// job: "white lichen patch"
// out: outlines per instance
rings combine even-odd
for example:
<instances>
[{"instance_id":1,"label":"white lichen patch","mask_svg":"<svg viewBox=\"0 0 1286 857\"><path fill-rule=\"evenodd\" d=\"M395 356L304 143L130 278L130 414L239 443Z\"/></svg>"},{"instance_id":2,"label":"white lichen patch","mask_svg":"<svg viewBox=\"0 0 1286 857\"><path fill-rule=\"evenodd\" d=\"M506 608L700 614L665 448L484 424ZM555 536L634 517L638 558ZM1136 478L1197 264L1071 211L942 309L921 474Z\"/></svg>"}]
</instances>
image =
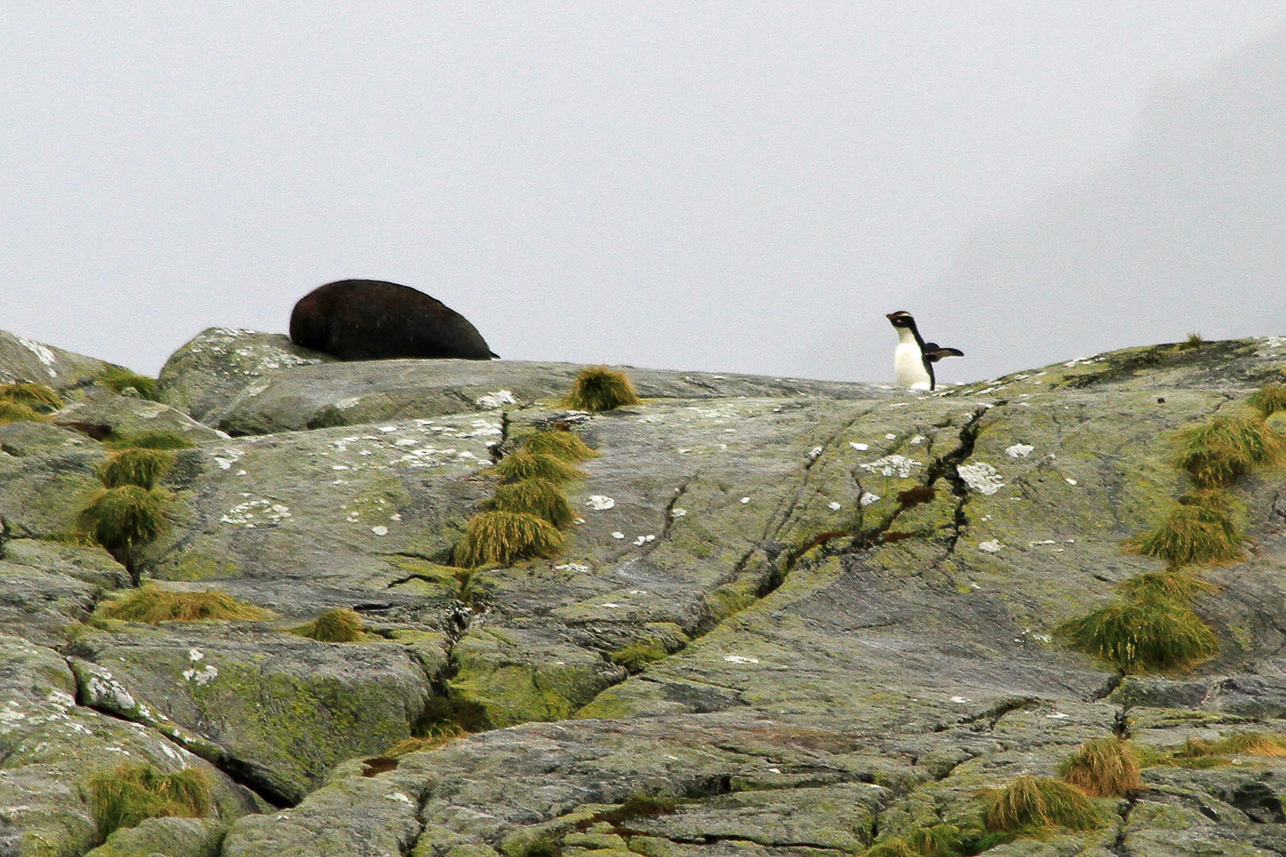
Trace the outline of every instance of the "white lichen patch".
<instances>
[{"instance_id":1,"label":"white lichen patch","mask_svg":"<svg viewBox=\"0 0 1286 857\"><path fill-rule=\"evenodd\" d=\"M458 435L461 438L468 438L490 436L499 436L503 434L502 426L499 423L485 419L472 420L472 431L463 432Z\"/></svg>"},{"instance_id":2,"label":"white lichen patch","mask_svg":"<svg viewBox=\"0 0 1286 857\"><path fill-rule=\"evenodd\" d=\"M843 505L838 502L832 501L827 505L832 511L836 511L840 510Z\"/></svg>"},{"instance_id":3,"label":"white lichen patch","mask_svg":"<svg viewBox=\"0 0 1286 857\"><path fill-rule=\"evenodd\" d=\"M859 498L859 503L863 508L873 504L881 499L880 495L875 494L871 492L863 492Z\"/></svg>"},{"instance_id":4,"label":"white lichen patch","mask_svg":"<svg viewBox=\"0 0 1286 857\"><path fill-rule=\"evenodd\" d=\"M238 449L222 449L214 455L216 465L219 465L219 470L231 470L231 467L241 460L245 453Z\"/></svg>"},{"instance_id":5,"label":"white lichen patch","mask_svg":"<svg viewBox=\"0 0 1286 857\"><path fill-rule=\"evenodd\" d=\"M1034 446L1020 443L1009 446L1005 450L1006 454L1012 458L1019 458L1028 456L1034 450Z\"/></svg>"},{"instance_id":6,"label":"white lichen patch","mask_svg":"<svg viewBox=\"0 0 1286 857\"><path fill-rule=\"evenodd\" d=\"M577 563L568 563L555 566L555 570L567 571L573 573L586 573L590 571L589 566Z\"/></svg>"},{"instance_id":7,"label":"white lichen patch","mask_svg":"<svg viewBox=\"0 0 1286 857\"><path fill-rule=\"evenodd\" d=\"M625 534L619 531L615 531L610 534L614 539L621 540L625 538Z\"/></svg>"},{"instance_id":8,"label":"white lichen patch","mask_svg":"<svg viewBox=\"0 0 1286 857\"><path fill-rule=\"evenodd\" d=\"M656 537L653 533L646 535L641 535L637 537L633 544L636 546L641 546L647 543L654 541Z\"/></svg>"},{"instance_id":9,"label":"white lichen patch","mask_svg":"<svg viewBox=\"0 0 1286 857\"><path fill-rule=\"evenodd\" d=\"M733 655L728 655L724 657L724 661L735 664L746 665L751 665L760 663L759 659L751 656Z\"/></svg>"},{"instance_id":10,"label":"white lichen patch","mask_svg":"<svg viewBox=\"0 0 1286 857\"><path fill-rule=\"evenodd\" d=\"M1003 548L1002 544L997 540L989 540L978 543L978 549L981 551L991 553L997 553Z\"/></svg>"},{"instance_id":11,"label":"white lichen patch","mask_svg":"<svg viewBox=\"0 0 1286 857\"><path fill-rule=\"evenodd\" d=\"M1074 486L1078 484L1076 479L1068 477L1064 479L1069 485Z\"/></svg>"},{"instance_id":12,"label":"white lichen patch","mask_svg":"<svg viewBox=\"0 0 1286 857\"><path fill-rule=\"evenodd\" d=\"M378 525L371 527L371 531L377 536L386 536L390 529L386 526Z\"/></svg>"},{"instance_id":13,"label":"white lichen patch","mask_svg":"<svg viewBox=\"0 0 1286 857\"><path fill-rule=\"evenodd\" d=\"M511 391L502 389L482 396L475 400L475 405L480 408L490 410L499 408L506 404L518 404Z\"/></svg>"},{"instance_id":14,"label":"white lichen patch","mask_svg":"<svg viewBox=\"0 0 1286 857\"><path fill-rule=\"evenodd\" d=\"M602 511L614 508L617 502L612 498L604 495L592 495L586 501L585 505L596 511Z\"/></svg>"},{"instance_id":15,"label":"white lichen patch","mask_svg":"<svg viewBox=\"0 0 1286 857\"><path fill-rule=\"evenodd\" d=\"M969 488L986 495L992 495L1005 485L999 472L991 465L984 462L977 462L959 466L956 471Z\"/></svg>"},{"instance_id":16,"label":"white lichen patch","mask_svg":"<svg viewBox=\"0 0 1286 857\"><path fill-rule=\"evenodd\" d=\"M928 439L924 436L919 434L915 434L908 442L912 445L918 445L923 443Z\"/></svg>"},{"instance_id":17,"label":"white lichen patch","mask_svg":"<svg viewBox=\"0 0 1286 857\"><path fill-rule=\"evenodd\" d=\"M869 444L858 442L850 442L849 446L858 451L866 451L870 449Z\"/></svg>"},{"instance_id":18,"label":"white lichen patch","mask_svg":"<svg viewBox=\"0 0 1286 857\"><path fill-rule=\"evenodd\" d=\"M687 510L683 508L676 507L671 510L671 516L675 518L687 516Z\"/></svg>"},{"instance_id":19,"label":"white lichen patch","mask_svg":"<svg viewBox=\"0 0 1286 857\"><path fill-rule=\"evenodd\" d=\"M920 462L898 454L894 454L877 459L871 462L860 464L861 469L888 477L893 476L900 478L909 478L913 469L922 465Z\"/></svg>"},{"instance_id":20,"label":"white lichen patch","mask_svg":"<svg viewBox=\"0 0 1286 857\"><path fill-rule=\"evenodd\" d=\"M106 707L110 710L119 711L131 711L137 707L137 701L121 684L108 675L92 675L88 682L88 690L93 704Z\"/></svg>"},{"instance_id":21,"label":"white lichen patch","mask_svg":"<svg viewBox=\"0 0 1286 857\"><path fill-rule=\"evenodd\" d=\"M199 669L189 669L184 671L183 675L185 679L200 686L206 686L218 676L219 673L218 668L211 664Z\"/></svg>"},{"instance_id":22,"label":"white lichen patch","mask_svg":"<svg viewBox=\"0 0 1286 857\"><path fill-rule=\"evenodd\" d=\"M220 517L221 523L248 528L256 528L260 526L274 526L291 517L290 509L283 504L264 499L256 499L239 504Z\"/></svg>"},{"instance_id":23,"label":"white lichen patch","mask_svg":"<svg viewBox=\"0 0 1286 857\"><path fill-rule=\"evenodd\" d=\"M44 367L50 378L54 378L58 375L55 369L56 357L50 348L38 342L17 336L16 339L23 347L32 352Z\"/></svg>"}]
</instances>

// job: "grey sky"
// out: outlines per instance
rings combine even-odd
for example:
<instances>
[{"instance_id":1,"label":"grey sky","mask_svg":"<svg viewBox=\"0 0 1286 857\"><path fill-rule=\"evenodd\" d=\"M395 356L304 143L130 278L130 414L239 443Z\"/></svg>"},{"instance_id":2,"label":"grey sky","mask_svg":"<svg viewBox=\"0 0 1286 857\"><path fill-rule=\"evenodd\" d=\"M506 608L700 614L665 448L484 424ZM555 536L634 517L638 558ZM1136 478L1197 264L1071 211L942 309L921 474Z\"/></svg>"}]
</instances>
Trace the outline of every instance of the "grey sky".
<instances>
[{"instance_id":1,"label":"grey sky","mask_svg":"<svg viewBox=\"0 0 1286 857\"><path fill-rule=\"evenodd\" d=\"M206 326L234 326L284 332L293 301L318 284L345 277L391 279L426 291L468 316L505 359L545 359L888 381L895 338L882 314L905 308L936 325L925 333L946 345L982 341L976 332L998 321L970 316L969 307L918 306L971 232L1021 210L1045 189L1095 168L1124 151L1149 91L1164 81L1191 77L1286 22L1281 0L1177 0L1077 2L599 3L73 3L7 1L0 9L0 215L1 329L155 373L169 353ZM940 371L949 381L978 377L965 357Z\"/></svg>"}]
</instances>

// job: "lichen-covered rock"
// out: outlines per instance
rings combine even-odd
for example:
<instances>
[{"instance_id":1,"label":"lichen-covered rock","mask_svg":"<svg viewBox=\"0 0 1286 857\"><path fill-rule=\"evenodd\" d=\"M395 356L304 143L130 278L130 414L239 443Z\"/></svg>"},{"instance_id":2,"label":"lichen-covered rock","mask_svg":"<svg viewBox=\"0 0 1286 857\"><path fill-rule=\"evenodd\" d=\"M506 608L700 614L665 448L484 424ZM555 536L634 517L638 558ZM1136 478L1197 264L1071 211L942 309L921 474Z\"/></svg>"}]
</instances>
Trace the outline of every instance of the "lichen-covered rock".
<instances>
[{"instance_id":1,"label":"lichen-covered rock","mask_svg":"<svg viewBox=\"0 0 1286 857\"><path fill-rule=\"evenodd\" d=\"M226 437L167 405L144 399L119 395L103 387L89 390L83 398L66 406L51 416L52 422L57 426L90 428L98 436L105 432L111 436L127 436L154 432L176 434L194 444L219 440Z\"/></svg>"},{"instance_id":2,"label":"lichen-covered rock","mask_svg":"<svg viewBox=\"0 0 1286 857\"><path fill-rule=\"evenodd\" d=\"M219 819L172 817L161 817L146 820L134 827L120 829L110 835L105 843L89 852L85 857L153 857L158 854L167 857L218 857L227 825Z\"/></svg>"},{"instance_id":3,"label":"lichen-covered rock","mask_svg":"<svg viewBox=\"0 0 1286 857\"><path fill-rule=\"evenodd\" d=\"M296 346L284 334L268 334L244 329L210 328L200 333L170 356L159 374L156 391L158 400L185 412L196 419L208 422L208 415L223 408L248 385L279 369L332 361L330 356Z\"/></svg>"},{"instance_id":4,"label":"lichen-covered rock","mask_svg":"<svg viewBox=\"0 0 1286 857\"><path fill-rule=\"evenodd\" d=\"M75 740L101 758L124 731L205 761L287 807L231 821L221 855L511 855L557 847L566 855L846 855L930 825L977 826L981 794L1026 774L1052 777L1083 742L1126 732L1144 760L1144 790L1130 800L1100 799L1101 827L1004 845L1003 854L1135 854L1280 853L1282 763L1269 756L1228 756L1198 764L1174 755L1189 738L1212 742L1246 730L1285 734L1286 557L1281 470L1260 467L1233 486L1250 549L1244 562L1197 571L1216 586L1193 605L1220 638L1220 655L1185 674L1129 676L1059 644L1057 626L1120 597L1115 584L1166 565L1126 549L1189 487L1167 438L1177 429L1225 412L1286 369L1286 339L1129 349L924 396L865 385L630 370L643 404L589 416L557 406L578 366L427 360L273 367L269 337L217 335L211 351L252 361L257 375L222 374L202 419L254 437L204 437L166 478L168 530L136 553L138 572L172 589L220 589L277 614L256 622L129 624L89 615L100 593L126 583L101 551L33 540L66 529L105 452L54 427L0 433L0 509L10 529L0 569L16 580L0 615L22 635L60 648L41 650L77 714L112 724ZM491 462L553 423L564 423L599 453L565 489L578 516L558 557L463 570L449 565L455 541L498 484ZM318 643L286 632L336 606L357 610L367 630L359 643ZM34 790L49 812L0 830L91 831L48 782ZM68 762L71 735L47 751ZM28 783L38 770L17 752L18 767ZM251 339L265 350L235 355ZM414 734L427 744L392 746Z\"/></svg>"},{"instance_id":5,"label":"lichen-covered rock","mask_svg":"<svg viewBox=\"0 0 1286 857\"><path fill-rule=\"evenodd\" d=\"M63 390L87 385L109 368L119 368L109 363L15 335L4 331L0 331L0 384L21 381L41 383L59 390Z\"/></svg>"}]
</instances>

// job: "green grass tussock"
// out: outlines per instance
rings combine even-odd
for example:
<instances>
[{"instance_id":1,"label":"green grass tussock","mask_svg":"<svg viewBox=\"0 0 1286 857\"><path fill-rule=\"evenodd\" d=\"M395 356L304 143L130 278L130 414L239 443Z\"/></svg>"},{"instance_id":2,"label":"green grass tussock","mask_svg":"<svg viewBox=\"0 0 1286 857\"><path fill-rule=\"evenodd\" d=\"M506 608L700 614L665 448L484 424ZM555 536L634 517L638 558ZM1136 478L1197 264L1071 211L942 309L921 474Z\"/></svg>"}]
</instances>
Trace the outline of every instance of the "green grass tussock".
<instances>
[{"instance_id":1,"label":"green grass tussock","mask_svg":"<svg viewBox=\"0 0 1286 857\"><path fill-rule=\"evenodd\" d=\"M1127 743L1115 738L1104 738L1083 744L1074 755L1059 766L1059 774L1066 782L1092 797L1124 796L1141 788L1139 760Z\"/></svg>"},{"instance_id":2,"label":"green grass tussock","mask_svg":"<svg viewBox=\"0 0 1286 857\"><path fill-rule=\"evenodd\" d=\"M1217 416L1204 424L1180 430L1176 436L1181 449L1177 464L1188 472L1197 486L1203 488L1226 487L1256 464L1279 464L1286 452L1286 444L1269 428L1261 414L1255 413L1241 416Z\"/></svg>"},{"instance_id":3,"label":"green grass tussock","mask_svg":"<svg viewBox=\"0 0 1286 857\"><path fill-rule=\"evenodd\" d=\"M1125 673L1148 671L1175 671L1190 667L1214 656L1219 650L1218 640L1213 631L1187 605L1166 599L1154 601L1125 600L1110 605L1081 618L1070 620L1056 630L1072 647L1110 662Z\"/></svg>"},{"instance_id":4,"label":"green grass tussock","mask_svg":"<svg viewBox=\"0 0 1286 857\"><path fill-rule=\"evenodd\" d=\"M28 382L12 382L0 386L0 400L25 405L39 412L44 412L58 410L63 406L63 400L55 390L43 384Z\"/></svg>"},{"instance_id":5,"label":"green grass tussock","mask_svg":"<svg viewBox=\"0 0 1286 857\"><path fill-rule=\"evenodd\" d=\"M565 428L535 432L527 437L523 443L523 447L528 453L549 455L570 462L578 462L597 457L598 453L590 447L575 433Z\"/></svg>"},{"instance_id":6,"label":"green grass tussock","mask_svg":"<svg viewBox=\"0 0 1286 857\"><path fill-rule=\"evenodd\" d=\"M544 480L555 483L564 483L587 475L572 464L551 455L519 450L508 455L497 464L494 471L502 480L510 482L529 480Z\"/></svg>"},{"instance_id":7,"label":"green grass tussock","mask_svg":"<svg viewBox=\"0 0 1286 857\"><path fill-rule=\"evenodd\" d=\"M238 620L254 620L271 617L271 612L236 599L226 593L216 590L193 592L169 590L154 586L148 586L132 591L124 597L110 602L101 609L110 618L156 625L164 621Z\"/></svg>"},{"instance_id":8,"label":"green grass tussock","mask_svg":"<svg viewBox=\"0 0 1286 857\"><path fill-rule=\"evenodd\" d=\"M963 828L947 823L918 827L905 834L879 842L862 852L860 857L964 857L979 854L996 846L1010 842L1015 838L1015 834L1007 831L989 833L980 829Z\"/></svg>"},{"instance_id":9,"label":"green grass tussock","mask_svg":"<svg viewBox=\"0 0 1286 857\"><path fill-rule=\"evenodd\" d=\"M210 780L201 770L187 768L174 773L165 773L152 766L125 763L110 771L93 775L87 786L89 804L97 826L99 837L104 840L115 830L135 826L148 818L167 817L208 817L216 814Z\"/></svg>"},{"instance_id":10,"label":"green grass tussock","mask_svg":"<svg viewBox=\"0 0 1286 857\"><path fill-rule=\"evenodd\" d=\"M628 376L624 372L609 370L605 365L586 367L578 375L564 401L567 406L575 409L593 412L608 411L622 406L640 404L640 400Z\"/></svg>"},{"instance_id":11,"label":"green grass tussock","mask_svg":"<svg viewBox=\"0 0 1286 857\"><path fill-rule=\"evenodd\" d=\"M0 399L0 426L21 422L48 422L48 417L27 404L5 399Z\"/></svg>"},{"instance_id":12,"label":"green grass tussock","mask_svg":"<svg viewBox=\"0 0 1286 857\"><path fill-rule=\"evenodd\" d=\"M135 485L149 490L155 488L159 480L174 464L177 459L176 453L168 450L137 448L127 448L114 453L99 467L98 474L102 483L110 489L127 485Z\"/></svg>"},{"instance_id":13,"label":"green grass tussock","mask_svg":"<svg viewBox=\"0 0 1286 857\"><path fill-rule=\"evenodd\" d=\"M509 565L517 560L534 557L553 557L564 548L564 536L559 530L544 520L531 514L518 512L492 511L478 514L470 520L463 538L455 549L454 558L457 565L470 568L494 563Z\"/></svg>"},{"instance_id":14,"label":"green grass tussock","mask_svg":"<svg viewBox=\"0 0 1286 857\"><path fill-rule=\"evenodd\" d=\"M1172 567L1196 563L1212 563L1231 562L1244 558L1243 539L1237 524L1234 502L1223 490L1207 489L1190 493L1179 499L1163 523L1155 530L1140 537L1137 541L1138 551L1144 555L1165 559Z\"/></svg>"},{"instance_id":15,"label":"green grass tussock","mask_svg":"<svg viewBox=\"0 0 1286 857\"><path fill-rule=\"evenodd\" d=\"M1029 833L1056 827L1062 827L1077 830L1088 830L1101 826L1104 822L1102 815L1085 795L1065 782L1044 777L1020 776L1007 787L989 792L984 797L984 816L986 829L994 832Z\"/></svg>"},{"instance_id":16,"label":"green grass tussock","mask_svg":"<svg viewBox=\"0 0 1286 857\"><path fill-rule=\"evenodd\" d=\"M1257 409L1265 418L1278 411L1286 410L1286 385L1266 384L1248 399L1248 404Z\"/></svg>"},{"instance_id":17,"label":"green grass tussock","mask_svg":"<svg viewBox=\"0 0 1286 857\"><path fill-rule=\"evenodd\" d=\"M557 484L544 479L532 479L498 485L489 503L491 510L531 514L559 528L567 527L577 519L566 495Z\"/></svg>"},{"instance_id":18,"label":"green grass tussock","mask_svg":"<svg viewBox=\"0 0 1286 857\"><path fill-rule=\"evenodd\" d=\"M1166 599L1180 603L1189 604L1199 596L1216 592L1218 587L1190 573L1171 569L1163 572L1140 574L1119 584L1118 589L1126 599L1138 601L1150 601L1160 599Z\"/></svg>"},{"instance_id":19,"label":"green grass tussock","mask_svg":"<svg viewBox=\"0 0 1286 857\"><path fill-rule=\"evenodd\" d=\"M1217 741L1207 741L1191 737L1174 755L1177 759L1188 759L1215 756L1232 755L1246 755L1268 757L1286 757L1286 736L1271 733L1250 732L1234 734Z\"/></svg>"},{"instance_id":20,"label":"green grass tussock","mask_svg":"<svg viewBox=\"0 0 1286 857\"><path fill-rule=\"evenodd\" d=\"M134 389L141 398L155 400L155 379L132 372L122 367L114 367L104 371L95 381L119 394L130 388Z\"/></svg>"},{"instance_id":21,"label":"green grass tussock","mask_svg":"<svg viewBox=\"0 0 1286 857\"><path fill-rule=\"evenodd\" d=\"M82 530L110 552L129 551L133 546L149 542L161 534L167 525L163 512L169 497L158 490L150 490L133 484L101 490L80 514L79 521Z\"/></svg>"},{"instance_id":22,"label":"green grass tussock","mask_svg":"<svg viewBox=\"0 0 1286 857\"><path fill-rule=\"evenodd\" d=\"M325 612L313 620L290 630L294 634L323 642L344 643L360 642L367 639L366 626L361 616L350 608L336 608Z\"/></svg>"},{"instance_id":23,"label":"green grass tussock","mask_svg":"<svg viewBox=\"0 0 1286 857\"><path fill-rule=\"evenodd\" d=\"M103 444L110 448L117 449L135 448L142 449L175 450L194 448L196 445L181 435L173 432L156 431L120 436L107 439Z\"/></svg>"}]
</instances>

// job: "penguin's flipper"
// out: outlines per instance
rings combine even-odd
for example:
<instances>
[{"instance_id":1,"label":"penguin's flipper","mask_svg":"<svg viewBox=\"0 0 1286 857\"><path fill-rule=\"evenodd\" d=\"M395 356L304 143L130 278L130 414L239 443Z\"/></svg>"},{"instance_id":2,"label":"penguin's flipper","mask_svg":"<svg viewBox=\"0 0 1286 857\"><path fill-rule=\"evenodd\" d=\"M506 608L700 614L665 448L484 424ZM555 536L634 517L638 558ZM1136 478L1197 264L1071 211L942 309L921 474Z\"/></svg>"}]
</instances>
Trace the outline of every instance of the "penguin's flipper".
<instances>
[{"instance_id":1,"label":"penguin's flipper","mask_svg":"<svg viewBox=\"0 0 1286 857\"><path fill-rule=\"evenodd\" d=\"M946 347L941 347L934 343L925 343L923 349L923 353L926 359L932 362L936 362L946 357L957 356L964 356L962 351L958 349Z\"/></svg>"}]
</instances>

